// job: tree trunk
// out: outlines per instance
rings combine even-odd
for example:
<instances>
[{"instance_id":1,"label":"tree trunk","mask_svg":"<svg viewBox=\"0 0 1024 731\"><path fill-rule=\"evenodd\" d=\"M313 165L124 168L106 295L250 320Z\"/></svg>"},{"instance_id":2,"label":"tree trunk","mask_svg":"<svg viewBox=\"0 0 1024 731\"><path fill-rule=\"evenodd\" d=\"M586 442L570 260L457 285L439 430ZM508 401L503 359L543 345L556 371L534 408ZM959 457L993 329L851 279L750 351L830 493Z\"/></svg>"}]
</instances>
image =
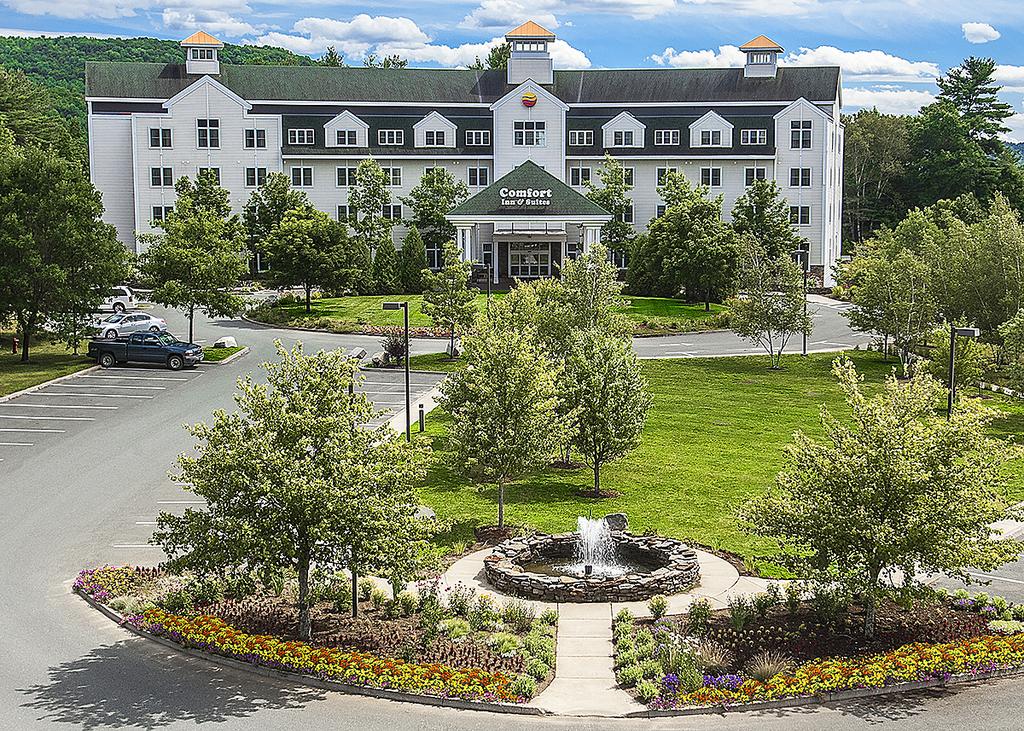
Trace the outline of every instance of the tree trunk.
<instances>
[{"instance_id":1,"label":"tree trunk","mask_svg":"<svg viewBox=\"0 0 1024 731\"><path fill-rule=\"evenodd\" d=\"M311 285L307 284L305 287L305 310L307 314L311 312Z\"/></svg>"},{"instance_id":2,"label":"tree trunk","mask_svg":"<svg viewBox=\"0 0 1024 731\"><path fill-rule=\"evenodd\" d=\"M877 612L876 601L873 593L865 594L864 635L866 639L873 639L875 634L876 624L876 616Z\"/></svg>"},{"instance_id":3,"label":"tree trunk","mask_svg":"<svg viewBox=\"0 0 1024 731\"><path fill-rule=\"evenodd\" d=\"M498 528L501 529L504 527L504 483L498 483Z\"/></svg>"},{"instance_id":4,"label":"tree trunk","mask_svg":"<svg viewBox=\"0 0 1024 731\"><path fill-rule=\"evenodd\" d=\"M190 304L188 317L189 323L189 342L191 345L194 341L194 318L195 306Z\"/></svg>"},{"instance_id":5,"label":"tree trunk","mask_svg":"<svg viewBox=\"0 0 1024 731\"><path fill-rule=\"evenodd\" d=\"M710 289L706 292L705 305L705 311L710 313L710 307L711 291Z\"/></svg>"},{"instance_id":6,"label":"tree trunk","mask_svg":"<svg viewBox=\"0 0 1024 731\"><path fill-rule=\"evenodd\" d=\"M21 358L21 363L28 363L29 359L30 333L30 329L26 327L22 329Z\"/></svg>"},{"instance_id":7,"label":"tree trunk","mask_svg":"<svg viewBox=\"0 0 1024 731\"><path fill-rule=\"evenodd\" d=\"M300 640L311 641L311 623L309 607L309 578L310 560L308 554L304 552L299 556L298 569L298 633Z\"/></svg>"},{"instance_id":8,"label":"tree trunk","mask_svg":"<svg viewBox=\"0 0 1024 731\"><path fill-rule=\"evenodd\" d=\"M455 327L453 323L450 329L449 352L449 356L450 358L454 357L454 347L455 331Z\"/></svg>"},{"instance_id":9,"label":"tree trunk","mask_svg":"<svg viewBox=\"0 0 1024 731\"><path fill-rule=\"evenodd\" d=\"M600 487L600 464L595 461L594 470L593 468L594 478L594 498L601 498Z\"/></svg>"},{"instance_id":10,"label":"tree trunk","mask_svg":"<svg viewBox=\"0 0 1024 731\"><path fill-rule=\"evenodd\" d=\"M349 567L351 579L351 594L352 592L351 603L352 607L351 612L352 617L354 618L358 617L358 576L354 564L354 551L353 556L352 565Z\"/></svg>"}]
</instances>

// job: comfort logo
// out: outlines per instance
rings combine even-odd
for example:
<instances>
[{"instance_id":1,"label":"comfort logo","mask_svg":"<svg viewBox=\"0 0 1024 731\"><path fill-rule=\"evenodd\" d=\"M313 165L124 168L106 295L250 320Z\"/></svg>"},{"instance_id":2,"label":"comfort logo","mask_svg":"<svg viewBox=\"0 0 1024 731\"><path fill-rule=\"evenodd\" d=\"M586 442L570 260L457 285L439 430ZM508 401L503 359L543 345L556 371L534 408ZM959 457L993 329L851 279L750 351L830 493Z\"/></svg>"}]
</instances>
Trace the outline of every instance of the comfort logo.
<instances>
[{"instance_id":1,"label":"comfort logo","mask_svg":"<svg viewBox=\"0 0 1024 731\"><path fill-rule=\"evenodd\" d=\"M522 97L521 100L524 107L533 107L537 102L538 98L536 94L532 92L525 92Z\"/></svg>"}]
</instances>

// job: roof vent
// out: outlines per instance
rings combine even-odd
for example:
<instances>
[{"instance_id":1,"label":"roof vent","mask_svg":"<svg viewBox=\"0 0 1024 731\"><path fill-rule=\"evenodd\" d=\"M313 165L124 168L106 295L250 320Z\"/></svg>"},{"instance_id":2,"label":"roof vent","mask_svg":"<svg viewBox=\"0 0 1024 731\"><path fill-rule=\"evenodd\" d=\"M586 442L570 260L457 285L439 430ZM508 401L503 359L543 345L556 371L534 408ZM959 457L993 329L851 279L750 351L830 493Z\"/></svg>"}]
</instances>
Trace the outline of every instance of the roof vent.
<instances>
[{"instance_id":1,"label":"roof vent","mask_svg":"<svg viewBox=\"0 0 1024 731\"><path fill-rule=\"evenodd\" d=\"M746 53L746 60L744 68L744 78L772 78L776 76L779 55L784 50L780 45L763 35L761 35L741 46L740 50Z\"/></svg>"}]
</instances>

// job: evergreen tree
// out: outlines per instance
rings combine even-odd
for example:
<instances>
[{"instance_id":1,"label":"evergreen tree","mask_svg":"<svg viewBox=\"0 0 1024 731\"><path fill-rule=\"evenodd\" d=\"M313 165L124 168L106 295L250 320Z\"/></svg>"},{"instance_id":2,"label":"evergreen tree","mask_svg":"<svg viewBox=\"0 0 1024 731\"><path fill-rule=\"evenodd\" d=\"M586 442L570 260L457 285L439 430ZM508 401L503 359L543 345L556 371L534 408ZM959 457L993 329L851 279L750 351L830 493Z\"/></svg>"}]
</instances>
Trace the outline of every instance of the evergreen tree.
<instances>
[{"instance_id":1,"label":"evergreen tree","mask_svg":"<svg viewBox=\"0 0 1024 731\"><path fill-rule=\"evenodd\" d=\"M486 65L488 69L495 70L506 70L511 53L511 44L505 41L490 48L486 61Z\"/></svg>"},{"instance_id":2,"label":"evergreen tree","mask_svg":"<svg viewBox=\"0 0 1024 731\"><path fill-rule=\"evenodd\" d=\"M442 250L446 242L455 240L456 227L447 220L446 215L469 197L468 185L463 181L457 179L445 167L433 167L425 172L418 184L401 201L412 210L412 223L417 228L426 248L433 250Z\"/></svg>"},{"instance_id":3,"label":"evergreen tree","mask_svg":"<svg viewBox=\"0 0 1024 731\"><path fill-rule=\"evenodd\" d=\"M384 243L377 247L373 257L372 272L373 287L376 293L386 295L398 293L401 289L397 254L394 245L389 243Z\"/></svg>"},{"instance_id":4,"label":"evergreen tree","mask_svg":"<svg viewBox=\"0 0 1024 731\"><path fill-rule=\"evenodd\" d=\"M372 255L363 237L349 237L351 282L352 290L357 294L369 294L374 291Z\"/></svg>"},{"instance_id":5,"label":"evergreen tree","mask_svg":"<svg viewBox=\"0 0 1024 731\"><path fill-rule=\"evenodd\" d=\"M998 135L1010 131L1004 121L1014 114L1012 105L999 100L998 95L1001 87L994 83L995 61L990 58L969 57L935 81L940 90L938 100L949 102L957 109L972 137L981 144L988 153L993 154L1001 150L1002 145Z\"/></svg>"},{"instance_id":6,"label":"evergreen tree","mask_svg":"<svg viewBox=\"0 0 1024 731\"><path fill-rule=\"evenodd\" d=\"M733 228L739 235L752 237L765 251L769 257L789 256L796 250L806 247L807 241L795 232L790 220L789 203L782 197L776 182L771 180L757 180L738 197L732 210Z\"/></svg>"},{"instance_id":7,"label":"evergreen tree","mask_svg":"<svg viewBox=\"0 0 1024 731\"><path fill-rule=\"evenodd\" d=\"M319 65L331 67L343 67L347 66L343 58L336 50L335 46L332 45L327 47L325 53L316 61Z\"/></svg>"},{"instance_id":8,"label":"evergreen tree","mask_svg":"<svg viewBox=\"0 0 1024 731\"><path fill-rule=\"evenodd\" d=\"M369 53L363 58L363 67L389 69L402 69L408 67L408 60L396 54L379 57L374 53Z\"/></svg>"},{"instance_id":9,"label":"evergreen tree","mask_svg":"<svg viewBox=\"0 0 1024 731\"><path fill-rule=\"evenodd\" d=\"M418 294L423 291L423 270L427 268L427 263L425 245L417 227L413 225L409 229L404 239L399 258L400 281L403 293Z\"/></svg>"},{"instance_id":10,"label":"evergreen tree","mask_svg":"<svg viewBox=\"0 0 1024 731\"><path fill-rule=\"evenodd\" d=\"M0 66L0 129L9 130L15 145L47 147L63 157L83 164L87 159L82 141L74 139L68 125L54 109L53 101L44 87L31 81L24 73Z\"/></svg>"}]
</instances>

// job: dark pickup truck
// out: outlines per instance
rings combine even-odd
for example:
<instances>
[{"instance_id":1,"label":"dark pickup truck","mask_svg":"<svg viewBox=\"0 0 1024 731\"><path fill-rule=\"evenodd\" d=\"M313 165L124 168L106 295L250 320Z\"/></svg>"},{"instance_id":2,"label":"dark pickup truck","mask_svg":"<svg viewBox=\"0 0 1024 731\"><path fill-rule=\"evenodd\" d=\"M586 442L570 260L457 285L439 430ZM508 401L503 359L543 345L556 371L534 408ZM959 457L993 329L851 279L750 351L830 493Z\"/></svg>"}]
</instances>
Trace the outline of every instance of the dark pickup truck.
<instances>
[{"instance_id":1,"label":"dark pickup truck","mask_svg":"<svg viewBox=\"0 0 1024 731\"><path fill-rule=\"evenodd\" d=\"M172 370L179 370L185 367L192 367L204 359L204 351L200 346L182 342L165 332L141 332L122 337L91 340L88 349L88 356L98 362L103 368L109 368L119 363L135 362L164 364Z\"/></svg>"}]
</instances>

